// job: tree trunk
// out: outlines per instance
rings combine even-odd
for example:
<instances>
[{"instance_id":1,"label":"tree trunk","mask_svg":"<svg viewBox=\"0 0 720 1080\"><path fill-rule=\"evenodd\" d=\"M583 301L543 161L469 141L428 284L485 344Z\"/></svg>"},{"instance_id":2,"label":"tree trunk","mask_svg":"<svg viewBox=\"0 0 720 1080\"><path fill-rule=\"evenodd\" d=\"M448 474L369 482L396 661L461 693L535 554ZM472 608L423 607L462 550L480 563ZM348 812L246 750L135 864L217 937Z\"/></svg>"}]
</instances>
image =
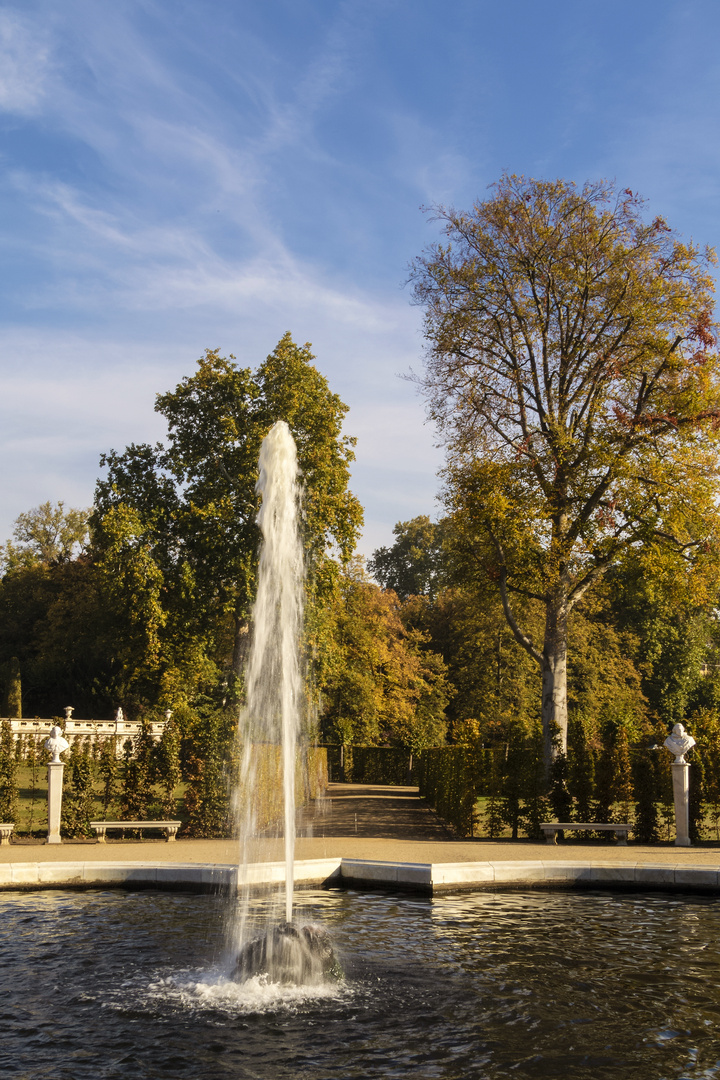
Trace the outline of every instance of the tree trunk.
<instances>
[{"instance_id":1,"label":"tree trunk","mask_svg":"<svg viewBox=\"0 0 720 1080\"><path fill-rule=\"evenodd\" d=\"M542 656L542 719L546 770L558 754L567 752L567 642L568 602L565 588L559 587L553 591L547 602L544 644Z\"/></svg>"}]
</instances>

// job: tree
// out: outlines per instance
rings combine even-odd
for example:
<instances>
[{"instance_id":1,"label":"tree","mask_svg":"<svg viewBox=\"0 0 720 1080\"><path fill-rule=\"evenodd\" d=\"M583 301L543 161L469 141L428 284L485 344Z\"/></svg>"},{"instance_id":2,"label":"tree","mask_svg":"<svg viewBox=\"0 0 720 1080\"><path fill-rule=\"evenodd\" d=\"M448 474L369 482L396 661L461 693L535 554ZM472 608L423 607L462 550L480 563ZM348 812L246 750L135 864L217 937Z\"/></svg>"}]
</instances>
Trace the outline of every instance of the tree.
<instances>
[{"instance_id":1,"label":"tree","mask_svg":"<svg viewBox=\"0 0 720 1080\"><path fill-rule=\"evenodd\" d=\"M5 666L5 676L4 711L6 716L10 718L22 718L22 688L20 667L17 657L12 656Z\"/></svg>"},{"instance_id":2,"label":"tree","mask_svg":"<svg viewBox=\"0 0 720 1080\"><path fill-rule=\"evenodd\" d=\"M76 556L87 544L89 511L73 508L66 509L63 501L53 504L48 501L33 509L19 515L15 522L13 533L17 544L8 541L2 550L3 572L21 566L37 564L48 566L67 561Z\"/></svg>"},{"instance_id":3,"label":"tree","mask_svg":"<svg viewBox=\"0 0 720 1080\"><path fill-rule=\"evenodd\" d=\"M443 557L442 548L443 522L434 523L426 516L422 515L408 521L397 523L393 530L396 540L390 548L384 547L377 549L368 561L368 570L384 589L392 589L403 601L412 596L425 596L432 600L436 596L443 577Z\"/></svg>"},{"instance_id":4,"label":"tree","mask_svg":"<svg viewBox=\"0 0 720 1080\"><path fill-rule=\"evenodd\" d=\"M309 572L310 615L314 599L331 594L337 583L337 564L351 557L363 512L348 487L354 440L342 435L342 421L347 409L314 366L310 346L298 347L288 333L255 373L210 349L198 363L197 371L157 399L156 408L168 421L167 444L130 446L122 453L111 451L102 460L109 474L98 483L92 525L99 564L110 579L121 583L129 605L124 617L140 652L146 657L145 674L156 690L144 694L159 704L173 705L187 697L187 688L212 679L214 671L241 674L254 594L259 533L256 525L258 458L261 442L275 421L284 418L295 437L304 485L304 541Z\"/></svg>"},{"instance_id":5,"label":"tree","mask_svg":"<svg viewBox=\"0 0 720 1080\"><path fill-rule=\"evenodd\" d=\"M571 612L592 586L630 549L652 542L663 559L702 562L718 539L718 365L712 309L711 252L680 242L661 217L645 223L639 197L605 182L575 184L503 176L491 197L466 213L438 208L448 242L430 247L413 265L414 296L424 307L428 362L419 381L447 446L446 499L469 559L482 564L498 586L506 619L515 638L540 667L546 762L566 749L568 620ZM544 610L543 642L525 630L514 614L513 596L535 599Z\"/></svg>"},{"instance_id":6,"label":"tree","mask_svg":"<svg viewBox=\"0 0 720 1080\"><path fill-rule=\"evenodd\" d=\"M342 576L340 601L334 606L334 660L321 687L323 706L322 722L326 735L345 744L404 746L414 753L425 747L441 745L445 738L444 710L448 699L445 666L441 657L427 648L427 636L418 630L406 629L400 616L400 604L395 592L383 590L368 580L356 563Z\"/></svg>"},{"instance_id":7,"label":"tree","mask_svg":"<svg viewBox=\"0 0 720 1080\"><path fill-rule=\"evenodd\" d=\"M648 545L627 559L622 567L611 573L609 580L612 596L612 616L619 626L629 629L638 640L638 664L643 676L643 689L651 708L668 726L685 720L693 706L711 704L716 691L715 678L702 675L703 665L709 660L712 666L717 624L718 567L707 557L703 568L686 562L678 567L660 559L653 545ZM714 673L714 667L705 667L706 672Z\"/></svg>"},{"instance_id":8,"label":"tree","mask_svg":"<svg viewBox=\"0 0 720 1080\"><path fill-rule=\"evenodd\" d=\"M17 762L15 758L13 737L10 720L1 720L0 725L0 819L4 822L11 822L15 820L17 809L18 788L17 781Z\"/></svg>"},{"instance_id":9,"label":"tree","mask_svg":"<svg viewBox=\"0 0 720 1080\"><path fill-rule=\"evenodd\" d=\"M109 575L103 575L87 553L76 558L49 566L39 564L17 566L7 571L0 584L0 669L7 673L16 656L21 671L23 708L26 715L51 716L60 712L65 705L72 703L80 715L109 715L112 707L122 699L132 665L126 663L127 653L116 609L121 606L118 597L118 582Z\"/></svg>"}]
</instances>

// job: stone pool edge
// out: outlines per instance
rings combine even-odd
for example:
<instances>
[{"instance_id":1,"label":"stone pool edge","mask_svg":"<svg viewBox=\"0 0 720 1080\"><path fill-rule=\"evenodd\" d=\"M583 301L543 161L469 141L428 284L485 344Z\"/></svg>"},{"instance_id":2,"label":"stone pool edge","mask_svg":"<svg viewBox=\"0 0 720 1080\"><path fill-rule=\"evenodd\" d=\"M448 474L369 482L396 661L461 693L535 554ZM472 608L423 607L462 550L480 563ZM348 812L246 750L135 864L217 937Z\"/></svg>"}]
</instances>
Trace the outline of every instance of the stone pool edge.
<instances>
[{"instance_id":1,"label":"stone pool edge","mask_svg":"<svg viewBox=\"0 0 720 1080\"><path fill-rule=\"evenodd\" d=\"M424 895L482 890L569 889L592 889L720 894L720 867L638 863L629 859L614 863L530 860L441 863L404 863L334 857L299 861L295 865L295 881L298 888L320 887L409 892ZM280 862L251 864L240 881L237 867L225 864L109 862L77 862L0 863L0 890L63 888L93 889L114 888L204 892L227 892L246 887L260 892L284 881L285 865Z\"/></svg>"}]
</instances>

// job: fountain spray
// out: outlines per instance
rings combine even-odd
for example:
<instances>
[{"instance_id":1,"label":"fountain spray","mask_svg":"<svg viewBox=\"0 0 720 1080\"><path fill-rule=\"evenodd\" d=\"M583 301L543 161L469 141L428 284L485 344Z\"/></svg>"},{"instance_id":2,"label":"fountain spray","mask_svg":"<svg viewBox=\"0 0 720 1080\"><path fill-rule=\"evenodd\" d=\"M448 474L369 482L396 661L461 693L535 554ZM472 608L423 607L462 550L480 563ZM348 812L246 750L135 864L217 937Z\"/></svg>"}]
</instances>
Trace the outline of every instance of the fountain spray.
<instances>
[{"instance_id":1,"label":"fountain spray","mask_svg":"<svg viewBox=\"0 0 720 1080\"><path fill-rule=\"evenodd\" d=\"M281 746L282 783L284 798L285 916L288 924L292 918L294 878L296 750L301 719L302 683L299 653L303 619L303 552L299 526L300 490L296 446L287 424L279 420L263 441L259 462L259 477L257 488L263 500L257 520L262 533L257 592L253 615L253 637L246 675L246 704L240 717L241 733L243 739L242 782L246 806L244 826L240 828L246 861L248 840L256 833L255 811L258 777L258 753L262 747Z\"/></svg>"},{"instance_id":2,"label":"fountain spray","mask_svg":"<svg viewBox=\"0 0 720 1080\"><path fill-rule=\"evenodd\" d=\"M299 524L300 496L299 474L295 444L286 422L278 421L262 443L257 490L263 498L257 521L262 533L257 592L253 615L253 636L246 674L246 704L240 715L240 732L243 743L240 791L244 811L240 816L241 856L238 879L244 891L234 955L233 978L242 982L257 975L268 975L273 982L300 984L317 983L342 976L329 936L321 925L293 926L295 823L295 784L298 738L302 721L303 685L300 660L300 647L303 624L304 564ZM261 935L253 939L246 934L249 909L249 842L258 835L257 807L261 788L273 790L281 783L284 797L285 923L271 922Z\"/></svg>"}]
</instances>

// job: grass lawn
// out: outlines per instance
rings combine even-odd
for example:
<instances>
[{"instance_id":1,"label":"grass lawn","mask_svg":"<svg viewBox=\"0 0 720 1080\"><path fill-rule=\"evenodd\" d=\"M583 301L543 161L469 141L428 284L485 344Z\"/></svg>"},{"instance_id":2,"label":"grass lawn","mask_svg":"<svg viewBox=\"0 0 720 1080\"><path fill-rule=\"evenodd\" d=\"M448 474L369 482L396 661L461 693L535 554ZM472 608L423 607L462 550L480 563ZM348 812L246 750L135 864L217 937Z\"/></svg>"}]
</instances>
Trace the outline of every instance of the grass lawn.
<instances>
[{"instance_id":1,"label":"grass lawn","mask_svg":"<svg viewBox=\"0 0 720 1080\"><path fill-rule=\"evenodd\" d=\"M47 766L39 765L34 769L25 765L19 765L17 773L17 781L19 793L15 823L15 834L40 835L47 834ZM102 780L97 776L93 785L94 799L90 815L91 820L113 820L120 817L117 795L114 801L106 808L104 802ZM182 820L181 807L187 784L183 782L175 788L174 795L179 811L172 816L178 820ZM65 794L68 794L70 769L65 770ZM115 784L116 792L120 786L122 777L120 771Z\"/></svg>"}]
</instances>

